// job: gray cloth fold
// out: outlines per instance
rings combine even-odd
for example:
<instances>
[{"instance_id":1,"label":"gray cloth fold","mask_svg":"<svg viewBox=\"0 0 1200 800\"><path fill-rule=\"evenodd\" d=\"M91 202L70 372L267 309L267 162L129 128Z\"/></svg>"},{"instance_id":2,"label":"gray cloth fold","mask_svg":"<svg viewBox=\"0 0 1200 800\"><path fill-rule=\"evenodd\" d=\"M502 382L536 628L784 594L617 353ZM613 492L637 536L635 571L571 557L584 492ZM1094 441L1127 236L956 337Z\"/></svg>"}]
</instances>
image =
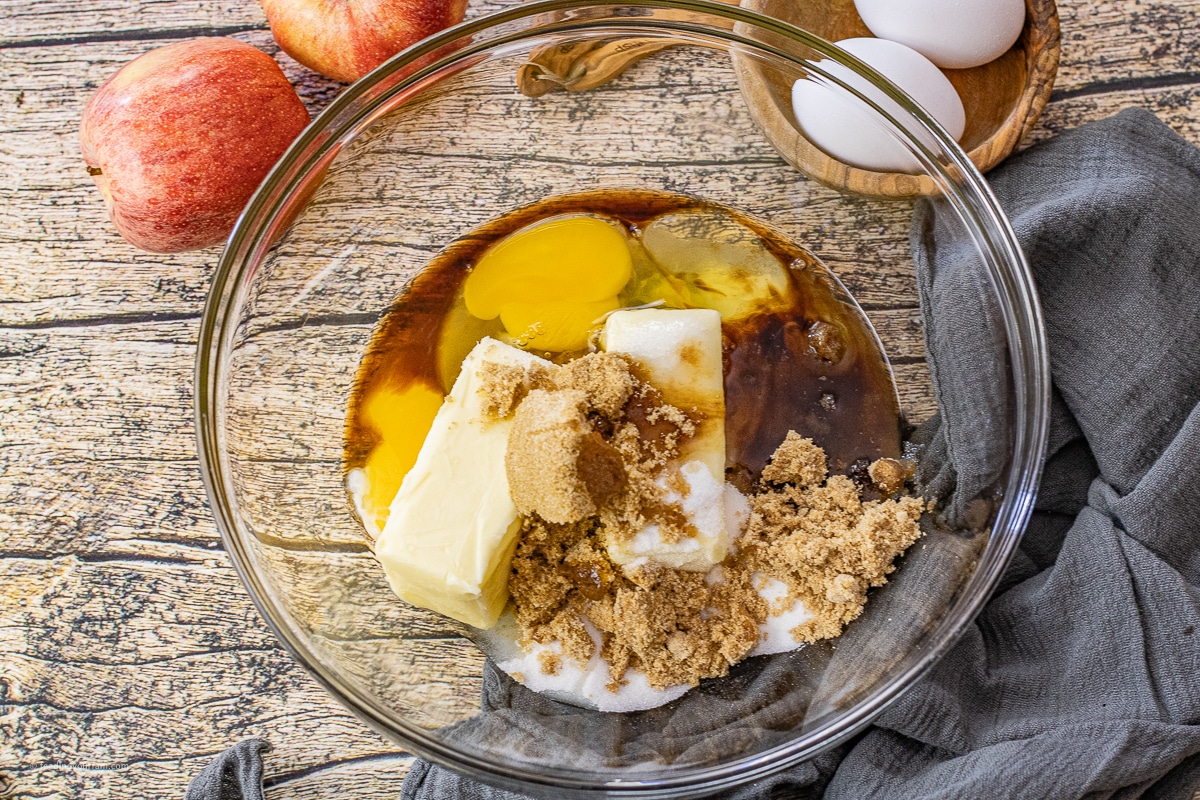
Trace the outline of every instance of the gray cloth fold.
<instances>
[{"instance_id":1,"label":"gray cloth fold","mask_svg":"<svg viewBox=\"0 0 1200 800\"><path fill-rule=\"evenodd\" d=\"M886 711L841 764L826 792L830 798L1082 798L1189 797L1200 785L1200 540L1200 326L1200 153L1144 111L1130 111L1071 132L1013 159L989 177L1032 263L1047 321L1054 389L1051 440L1035 516L1003 585L957 647L896 705ZM932 270L948 268L965 254L922 246ZM920 243L927 218L918 213L913 236Z\"/></svg>"},{"instance_id":2,"label":"gray cloth fold","mask_svg":"<svg viewBox=\"0 0 1200 800\"><path fill-rule=\"evenodd\" d=\"M215 761L204 768L191 782L185 796L185 800L264 800L263 785L263 754L270 751L270 745L262 739L247 739L222 752Z\"/></svg>"},{"instance_id":3,"label":"gray cloth fold","mask_svg":"<svg viewBox=\"0 0 1200 800\"><path fill-rule=\"evenodd\" d=\"M743 800L790 798L1137 798L1190 800L1200 786L1200 393L1200 153L1144 111L1128 111L1068 133L1012 158L989 176L1033 267L1046 315L1054 385L1051 436L1042 488L1022 547L989 604L951 652L855 741L725 797ZM463 741L488 741L514 729L529 748L570 746L584 768L595 755L579 729L603 739L608 724L632 752L703 760L706 747L722 747L695 732L713 730L711 715L721 715L720 733L735 747L741 721L784 738L797 706L828 708L841 702L833 688L863 666L849 645L745 662L724 680L706 683L672 707L642 715L597 715L548 702L491 669L485 677L482 713L449 732ZM981 389L1003 358L986 320L993 311L969 277L974 252L956 248L926 203L913 218L913 246L933 376L943 414L917 433L926 444L919 475L942 498L952 522L971 517L970 501L996 483L1002 451L984 445L1003 435L1004 402ZM928 555L911 555L896 580L872 598L872 606L910 610L904 583L920 583L933 593L951 585L980 542L930 529ZM401 789L404 800L515 800L523 796L491 788L418 760ZM876 636L869 608L841 640ZM752 692L721 693L726 680Z\"/></svg>"}]
</instances>

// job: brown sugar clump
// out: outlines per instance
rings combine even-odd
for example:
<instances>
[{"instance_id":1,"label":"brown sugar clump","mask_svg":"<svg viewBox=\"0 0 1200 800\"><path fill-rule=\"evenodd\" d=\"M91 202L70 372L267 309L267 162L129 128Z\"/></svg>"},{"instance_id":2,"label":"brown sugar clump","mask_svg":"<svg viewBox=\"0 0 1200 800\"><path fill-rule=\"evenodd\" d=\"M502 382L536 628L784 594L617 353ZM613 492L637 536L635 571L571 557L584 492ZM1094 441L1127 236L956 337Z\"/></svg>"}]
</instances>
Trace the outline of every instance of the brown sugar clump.
<instances>
[{"instance_id":1,"label":"brown sugar clump","mask_svg":"<svg viewBox=\"0 0 1200 800\"><path fill-rule=\"evenodd\" d=\"M765 617L765 604L752 592L725 591L724 585L708 586L704 574L665 569L657 571L653 582L624 586L587 608L587 616L607 637L606 645L610 667L610 690L618 688L625 670L632 664L645 673L651 686L658 688L685 683L694 685L704 678L725 675L732 665L742 660L758 642L758 625ZM740 576L747 589L749 581Z\"/></svg>"},{"instance_id":2,"label":"brown sugar clump","mask_svg":"<svg viewBox=\"0 0 1200 800\"><path fill-rule=\"evenodd\" d=\"M544 674L553 676L558 674L561 669L562 663L561 656L549 651L543 651L538 657L540 669Z\"/></svg>"},{"instance_id":3,"label":"brown sugar clump","mask_svg":"<svg viewBox=\"0 0 1200 800\"><path fill-rule=\"evenodd\" d=\"M616 353L592 353L568 363L556 374L556 384L562 388L575 389L583 392L588 406L610 420L614 420L620 417L638 382L630 372L631 360L627 355Z\"/></svg>"},{"instance_id":4,"label":"brown sugar clump","mask_svg":"<svg viewBox=\"0 0 1200 800\"><path fill-rule=\"evenodd\" d=\"M558 368L552 365L533 364L527 367L496 362L484 361L479 368L481 383L479 390L483 397L483 411L486 416L498 419L508 418L531 389L549 387Z\"/></svg>"},{"instance_id":5,"label":"brown sugar clump","mask_svg":"<svg viewBox=\"0 0 1200 800\"><path fill-rule=\"evenodd\" d=\"M522 401L514 414L505 457L506 470L513 502L522 514L535 514L549 522L563 524L577 522L597 513L597 503L603 503L624 485L625 479L620 454L591 429L586 416L586 397L582 391L573 389L553 391L534 389Z\"/></svg>"},{"instance_id":6,"label":"brown sugar clump","mask_svg":"<svg viewBox=\"0 0 1200 800\"><path fill-rule=\"evenodd\" d=\"M484 399L483 411L487 416L495 418L508 418L528 391L527 372L523 367L495 362L486 361L480 364L478 371L481 379L480 391Z\"/></svg>"},{"instance_id":7,"label":"brown sugar clump","mask_svg":"<svg viewBox=\"0 0 1200 800\"><path fill-rule=\"evenodd\" d=\"M677 454L681 442L695 433L695 422L681 410L663 402L659 391L634 376L635 361L622 354L596 353L555 368L549 388L533 388L518 402L506 452L506 469L511 497L521 514L536 515L550 523L567 524L598 515L609 537L623 540L634 536L651 522L658 522L663 540L670 542L695 533L676 504L664 502L665 490L655 480ZM500 409L522 378L510 378L496 371L495 380L486 380L488 395Z\"/></svg>"},{"instance_id":8,"label":"brown sugar clump","mask_svg":"<svg viewBox=\"0 0 1200 800\"><path fill-rule=\"evenodd\" d=\"M610 689L616 692L630 666L645 673L651 685L660 688L726 674L730 666L742 660L758 642L759 625L767 616L766 604L751 587L749 573L730 567L721 581L710 583L703 574L646 566L625 575L616 571L601 550L595 549L594 531L548 527L534 533L545 547L520 546L513 563L512 591L523 641L560 642L563 655L583 665L594 652L594 642L587 633L585 618L602 634L601 655L609 665ZM564 580L560 574L546 577L546 552L566 553L565 562L583 551L591 564L600 559L611 576L609 588L600 595L586 593L588 581L575 582L576 573ZM567 549L562 545L573 536L581 536ZM559 661L552 661L548 666L559 669Z\"/></svg>"},{"instance_id":9,"label":"brown sugar clump","mask_svg":"<svg viewBox=\"0 0 1200 800\"><path fill-rule=\"evenodd\" d=\"M770 462L763 470L762 477L764 481L777 484L790 483L800 487L820 484L826 478L827 470L824 451L807 438L802 438L794 431L789 431L784 442L779 445Z\"/></svg>"},{"instance_id":10,"label":"brown sugar clump","mask_svg":"<svg viewBox=\"0 0 1200 800\"><path fill-rule=\"evenodd\" d=\"M524 521L512 562L508 588L514 601L515 616L523 632L530 632L549 623L577 587L569 573L559 568L571 548L588 535L591 526L587 524L555 525L533 517L526 517Z\"/></svg>"},{"instance_id":11,"label":"brown sugar clump","mask_svg":"<svg viewBox=\"0 0 1200 800\"><path fill-rule=\"evenodd\" d=\"M560 573L571 581L581 594L588 600L598 600L606 594L615 577L615 570L604 552L598 549L594 540L586 538L577 542L566 554L563 561L558 568Z\"/></svg>"},{"instance_id":12,"label":"brown sugar clump","mask_svg":"<svg viewBox=\"0 0 1200 800\"><path fill-rule=\"evenodd\" d=\"M830 603L839 604L855 602L865 593L865 585L861 579L847 573L842 573L835 576L829 583L826 590L826 598Z\"/></svg>"},{"instance_id":13,"label":"brown sugar clump","mask_svg":"<svg viewBox=\"0 0 1200 800\"><path fill-rule=\"evenodd\" d=\"M595 651L595 644L587 630L580 615L570 608L557 614L550 623L537 632L537 641L544 643L555 641L559 642L564 656L581 665L586 664Z\"/></svg>"},{"instance_id":14,"label":"brown sugar clump","mask_svg":"<svg viewBox=\"0 0 1200 800\"><path fill-rule=\"evenodd\" d=\"M868 468L868 474L874 484L883 495L890 496L901 490L908 476L908 470L899 460L888 458L881 458L871 464Z\"/></svg>"}]
</instances>

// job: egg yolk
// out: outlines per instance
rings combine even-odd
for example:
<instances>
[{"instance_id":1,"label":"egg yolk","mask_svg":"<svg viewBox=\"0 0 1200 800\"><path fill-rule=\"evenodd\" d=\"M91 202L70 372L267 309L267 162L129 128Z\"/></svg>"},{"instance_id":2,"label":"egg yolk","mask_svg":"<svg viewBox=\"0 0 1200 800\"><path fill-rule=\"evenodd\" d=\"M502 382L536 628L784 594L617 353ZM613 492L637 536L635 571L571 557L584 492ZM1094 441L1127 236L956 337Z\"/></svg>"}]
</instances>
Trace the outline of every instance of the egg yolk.
<instances>
[{"instance_id":1,"label":"egg yolk","mask_svg":"<svg viewBox=\"0 0 1200 800\"><path fill-rule=\"evenodd\" d=\"M369 490L364 500L365 512L373 517L379 531L383 529L388 517L392 500L398 491L404 477L413 466L425 438L444 399L441 393L423 384L413 384L401 390L384 387L372 393L365 401L363 408L363 420L380 435L380 441L371 452L363 468L368 481Z\"/></svg>"},{"instance_id":2,"label":"egg yolk","mask_svg":"<svg viewBox=\"0 0 1200 800\"><path fill-rule=\"evenodd\" d=\"M499 316L512 344L524 348L560 352L585 348L590 332L604 314L619 307L617 296L632 276L632 259L622 231L614 224L594 217L576 216L546 220L512 234L487 251L475 265L464 283L464 300L468 311L478 319L490 320Z\"/></svg>"},{"instance_id":3,"label":"egg yolk","mask_svg":"<svg viewBox=\"0 0 1200 800\"><path fill-rule=\"evenodd\" d=\"M587 345L591 329L597 327L604 315L618 308L619 302L615 296L597 302L581 303L564 302L526 303L516 302L507 304L501 309L500 317L506 331L512 336L511 343L518 347L561 352L584 349Z\"/></svg>"}]
</instances>

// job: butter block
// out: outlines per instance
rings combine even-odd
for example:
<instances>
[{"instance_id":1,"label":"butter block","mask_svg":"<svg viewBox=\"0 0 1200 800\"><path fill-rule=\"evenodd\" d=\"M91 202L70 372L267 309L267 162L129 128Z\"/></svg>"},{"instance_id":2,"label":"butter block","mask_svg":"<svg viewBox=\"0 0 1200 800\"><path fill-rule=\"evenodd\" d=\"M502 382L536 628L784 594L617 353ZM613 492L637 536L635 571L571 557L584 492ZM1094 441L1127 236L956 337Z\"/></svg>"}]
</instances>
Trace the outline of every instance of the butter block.
<instances>
[{"instance_id":1,"label":"butter block","mask_svg":"<svg viewBox=\"0 0 1200 800\"><path fill-rule=\"evenodd\" d=\"M462 370L438 412L413 465L392 502L386 524L374 551L394 592L404 600L481 629L493 626L506 605L509 568L521 524L511 499L504 462L511 419L491 419L484 414L481 367L488 362L527 368L535 363L551 368L550 362L490 338L485 338L465 357Z\"/></svg>"},{"instance_id":2,"label":"butter block","mask_svg":"<svg viewBox=\"0 0 1200 800\"><path fill-rule=\"evenodd\" d=\"M725 408L722 355L721 314L713 309L641 309L614 312L607 319L604 335L604 346L607 351L625 353L636 359L646 370L645 378L660 391L665 401L699 417L696 434L681 447L680 463L695 460L703 462L718 482L723 484L725 472Z\"/></svg>"},{"instance_id":3,"label":"butter block","mask_svg":"<svg viewBox=\"0 0 1200 800\"><path fill-rule=\"evenodd\" d=\"M664 400L697 418L696 435L682 444L677 461L666 468L677 471L688 487L684 495L668 490L663 499L678 506L694 530L694 534L675 542L664 543L658 525L650 524L631 538L618 537L606 531L605 546L613 562L628 567L649 562L676 569L704 571L725 559L731 541L724 514L725 416L722 354L721 315L713 309L643 309L614 312L607 320L603 341L606 351L626 353L636 359L645 371L643 377L661 393ZM674 484L666 473L657 479L664 489Z\"/></svg>"}]
</instances>

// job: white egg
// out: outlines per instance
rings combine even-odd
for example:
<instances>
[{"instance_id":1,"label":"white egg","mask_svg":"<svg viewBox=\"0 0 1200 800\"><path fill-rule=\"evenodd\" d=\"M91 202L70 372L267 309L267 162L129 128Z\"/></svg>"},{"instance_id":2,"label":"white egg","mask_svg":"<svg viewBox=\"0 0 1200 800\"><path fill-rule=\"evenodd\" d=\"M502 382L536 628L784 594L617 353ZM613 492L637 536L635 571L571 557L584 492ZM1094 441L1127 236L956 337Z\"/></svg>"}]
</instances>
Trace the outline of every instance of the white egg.
<instances>
[{"instance_id":1,"label":"white egg","mask_svg":"<svg viewBox=\"0 0 1200 800\"><path fill-rule=\"evenodd\" d=\"M866 25L876 36L904 44L920 52L937 65L944 68L969 68L989 62L1004 54L1017 41L1024 26L1026 8L1023 0L855 0L855 6Z\"/></svg>"},{"instance_id":2,"label":"white egg","mask_svg":"<svg viewBox=\"0 0 1200 800\"><path fill-rule=\"evenodd\" d=\"M867 170L915 173L921 171L919 162L872 108L842 88L818 83L811 79L801 79L794 84L792 93L793 111L802 132L815 145L838 161ZM835 43L872 67L896 84L936 119L955 140L960 139L965 128L965 109L953 85L933 63L912 49L895 42L872 38L854 38ZM864 78L843 65L822 59L816 65L869 98L901 123L910 118L903 108ZM912 131L918 140L932 147L932 137L922 131Z\"/></svg>"}]
</instances>

